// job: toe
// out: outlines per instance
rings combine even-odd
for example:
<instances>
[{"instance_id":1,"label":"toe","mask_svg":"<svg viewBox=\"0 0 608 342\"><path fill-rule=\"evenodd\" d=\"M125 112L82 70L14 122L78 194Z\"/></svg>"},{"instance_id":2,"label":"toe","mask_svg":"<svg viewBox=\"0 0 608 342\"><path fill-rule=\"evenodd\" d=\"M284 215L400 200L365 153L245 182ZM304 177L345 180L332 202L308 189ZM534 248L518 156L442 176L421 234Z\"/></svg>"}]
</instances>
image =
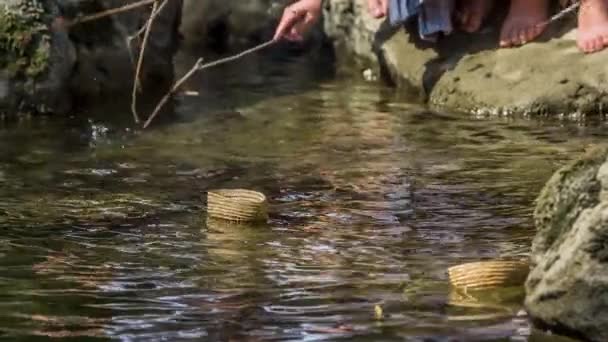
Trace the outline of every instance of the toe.
<instances>
[{"instance_id":1,"label":"toe","mask_svg":"<svg viewBox=\"0 0 608 342\"><path fill-rule=\"evenodd\" d=\"M500 41L499 42L499 46L502 47L508 47L509 45L509 40L507 35L501 35Z\"/></svg>"},{"instance_id":2,"label":"toe","mask_svg":"<svg viewBox=\"0 0 608 342\"><path fill-rule=\"evenodd\" d=\"M518 31L516 28L512 28L507 38L507 45L508 47L512 47L517 45L518 37Z\"/></svg>"},{"instance_id":3,"label":"toe","mask_svg":"<svg viewBox=\"0 0 608 342\"><path fill-rule=\"evenodd\" d=\"M511 34L512 28L508 26L504 26L502 30L500 36L500 41L499 43L500 47L509 47L512 34L512 32Z\"/></svg>"},{"instance_id":4,"label":"toe","mask_svg":"<svg viewBox=\"0 0 608 342\"><path fill-rule=\"evenodd\" d=\"M578 48L582 51L585 52L586 48L586 42L582 37L578 36L577 39L577 44Z\"/></svg>"},{"instance_id":5,"label":"toe","mask_svg":"<svg viewBox=\"0 0 608 342\"><path fill-rule=\"evenodd\" d=\"M527 42L529 42L533 40L539 36L542 31L542 28L536 27L529 27L527 31Z\"/></svg>"},{"instance_id":6,"label":"toe","mask_svg":"<svg viewBox=\"0 0 608 342\"><path fill-rule=\"evenodd\" d=\"M597 52L602 50L603 48L603 38L600 36L598 36L595 40L594 47L594 51L592 52Z\"/></svg>"},{"instance_id":7,"label":"toe","mask_svg":"<svg viewBox=\"0 0 608 342\"><path fill-rule=\"evenodd\" d=\"M527 41L527 34L526 29L522 29L524 28L517 30L514 39L514 44L517 45L522 45L526 43Z\"/></svg>"},{"instance_id":8,"label":"toe","mask_svg":"<svg viewBox=\"0 0 608 342\"><path fill-rule=\"evenodd\" d=\"M538 24L534 26L535 32L534 39L542 35L542 34L545 30L547 26L548 25L544 24L541 25Z\"/></svg>"},{"instance_id":9,"label":"toe","mask_svg":"<svg viewBox=\"0 0 608 342\"><path fill-rule=\"evenodd\" d=\"M517 30L517 32L516 41L517 45L522 45L526 44L529 40L528 32L528 28L526 27L522 27Z\"/></svg>"},{"instance_id":10,"label":"toe","mask_svg":"<svg viewBox=\"0 0 608 342\"><path fill-rule=\"evenodd\" d=\"M603 37L602 35L602 44L601 48L602 50L606 48L607 46L608 48L608 35L604 35Z\"/></svg>"},{"instance_id":11,"label":"toe","mask_svg":"<svg viewBox=\"0 0 608 342\"><path fill-rule=\"evenodd\" d=\"M479 16L474 16L470 19L468 27L468 32L474 32L478 31L481 26L481 17Z\"/></svg>"},{"instance_id":12,"label":"toe","mask_svg":"<svg viewBox=\"0 0 608 342\"><path fill-rule=\"evenodd\" d=\"M589 40L587 47L587 53L592 53L596 51L597 47L597 39L595 38L593 38Z\"/></svg>"},{"instance_id":13,"label":"toe","mask_svg":"<svg viewBox=\"0 0 608 342\"><path fill-rule=\"evenodd\" d=\"M588 40L586 52L589 53L591 53L595 51L596 41L596 39L594 38L592 38Z\"/></svg>"},{"instance_id":14,"label":"toe","mask_svg":"<svg viewBox=\"0 0 608 342\"><path fill-rule=\"evenodd\" d=\"M470 18L470 14L469 11L464 10L460 12L459 17L459 21L462 28L465 29L468 27Z\"/></svg>"},{"instance_id":15,"label":"toe","mask_svg":"<svg viewBox=\"0 0 608 342\"><path fill-rule=\"evenodd\" d=\"M584 48L584 52L587 53L591 53L593 50L593 44L594 40L592 39L586 39L583 44Z\"/></svg>"}]
</instances>

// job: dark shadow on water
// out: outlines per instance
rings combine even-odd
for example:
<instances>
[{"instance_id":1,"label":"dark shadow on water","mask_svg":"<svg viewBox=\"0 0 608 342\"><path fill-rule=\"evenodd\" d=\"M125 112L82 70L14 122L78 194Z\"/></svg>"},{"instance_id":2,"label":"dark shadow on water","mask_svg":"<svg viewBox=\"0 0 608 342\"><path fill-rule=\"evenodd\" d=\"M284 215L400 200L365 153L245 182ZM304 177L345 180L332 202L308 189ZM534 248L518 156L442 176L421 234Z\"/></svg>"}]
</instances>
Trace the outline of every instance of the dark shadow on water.
<instances>
[{"instance_id":1,"label":"dark shadow on water","mask_svg":"<svg viewBox=\"0 0 608 342\"><path fill-rule=\"evenodd\" d=\"M203 71L197 74L184 86L184 90L196 92L198 95L182 98L180 102L179 120L189 121L201 116L217 113L221 115L238 116L239 108L250 106L260 101L275 97L305 92L317 88L320 82L331 79L335 76L335 58L332 49L326 45L314 45L300 46L296 44L280 43L260 52L245 57L237 61ZM219 55L212 52L198 51L181 51L176 60L176 73L181 75L188 71L198 57L203 57L208 62L230 55L235 52Z\"/></svg>"},{"instance_id":2,"label":"dark shadow on water","mask_svg":"<svg viewBox=\"0 0 608 342\"><path fill-rule=\"evenodd\" d=\"M214 120L239 120L243 118L241 111L259 102L277 97L301 93L317 89L321 83L334 78L336 74L333 50L327 43L305 42L301 44L281 43L228 64L206 70L196 75L184 86L183 90L190 91L190 95L179 94L166 104L149 129L156 129L180 122L190 122L204 117ZM25 134L29 136L37 134L54 135L64 140L69 149L85 148L103 141L127 141L135 135L144 133L134 121L131 109L131 90L126 90L119 93L114 92L105 94L98 100L83 99L69 115L49 117L23 117L0 120L0 129L10 131L12 135ZM207 62L237 53L254 45L234 47L235 50L218 53L207 51L181 50L175 58L175 72L177 77L182 77L199 57L204 57ZM161 97L166 93L167 85L159 83L153 83L139 95L138 110L140 119L143 123L153 111ZM133 76L125 74L125 80Z\"/></svg>"},{"instance_id":3,"label":"dark shadow on water","mask_svg":"<svg viewBox=\"0 0 608 342\"><path fill-rule=\"evenodd\" d=\"M314 43L306 42L302 44L280 43L236 61L205 70L193 76L165 107L154 121L152 127L159 127L180 121L189 121L208 115L227 116L232 117L239 116L239 108L246 107L269 98L308 91L317 88L319 83L335 76L334 56L333 51L326 43ZM131 110L130 90L123 93L108 95L99 101L80 106L73 114L74 122L86 122L93 120L118 130L127 129L137 131L139 127L134 122ZM178 79L192 67L198 58L202 57L208 62L232 55L254 45L239 47L239 51L216 53L209 51L181 50L174 59L176 79ZM159 83L157 87L153 84L139 95L138 112L141 120L145 121L165 92L166 86Z\"/></svg>"}]
</instances>

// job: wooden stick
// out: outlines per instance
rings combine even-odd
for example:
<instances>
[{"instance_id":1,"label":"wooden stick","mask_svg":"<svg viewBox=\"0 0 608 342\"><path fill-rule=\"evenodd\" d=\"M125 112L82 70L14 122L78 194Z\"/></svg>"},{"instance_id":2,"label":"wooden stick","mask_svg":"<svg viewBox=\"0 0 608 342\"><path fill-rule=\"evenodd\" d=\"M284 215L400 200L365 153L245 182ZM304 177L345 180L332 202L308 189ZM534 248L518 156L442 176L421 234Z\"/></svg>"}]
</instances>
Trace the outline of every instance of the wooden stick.
<instances>
[{"instance_id":1,"label":"wooden stick","mask_svg":"<svg viewBox=\"0 0 608 342\"><path fill-rule=\"evenodd\" d=\"M144 34L147 28L147 25L144 25L134 34L128 37L127 39L129 42L129 46L131 41L137 38L143 34ZM155 16L156 17L164 8L168 3L168 2L169 1L165 0L158 8L155 12L153 9L151 16Z\"/></svg>"},{"instance_id":2,"label":"wooden stick","mask_svg":"<svg viewBox=\"0 0 608 342\"><path fill-rule=\"evenodd\" d=\"M165 94L145 123L143 127L144 129L148 127L173 95L180 89L183 84L193 76L196 72L216 66L234 61L270 46L277 42L275 40L271 40L241 52L235 55L220 59L206 64L202 64L204 58L199 58L192 68L181 78L177 81L167 94Z\"/></svg>"},{"instance_id":3,"label":"wooden stick","mask_svg":"<svg viewBox=\"0 0 608 342\"><path fill-rule=\"evenodd\" d=\"M134 68L136 67L136 63L132 51L133 48L132 45L133 40L137 39L146 32L148 26L149 20L147 20L145 24L134 34L127 37L125 41L125 44L128 50L129 57L131 63ZM158 8L157 10L152 12L150 16L155 16L159 14L164 8L168 3L168 1L164 1ZM138 118L134 121L138 122Z\"/></svg>"},{"instance_id":4,"label":"wooden stick","mask_svg":"<svg viewBox=\"0 0 608 342\"><path fill-rule=\"evenodd\" d=\"M140 76L143 65L144 56L152 27L155 20L168 2L168 0L162 0L162 4L160 4L160 0L156 0L153 5L152 13L151 14L145 25L145 30L143 39L139 54L133 82L132 97L132 103L131 107L133 116L135 123L139 123L139 116L137 112L137 95L138 91L141 91L141 87Z\"/></svg>"},{"instance_id":5,"label":"wooden stick","mask_svg":"<svg viewBox=\"0 0 608 342\"><path fill-rule=\"evenodd\" d=\"M114 8L104 11L81 17L71 21L66 25L69 27L88 22L104 18L110 16L133 10L138 8L152 4L158 0L140 0L140 1L123 6L122 7Z\"/></svg>"}]
</instances>

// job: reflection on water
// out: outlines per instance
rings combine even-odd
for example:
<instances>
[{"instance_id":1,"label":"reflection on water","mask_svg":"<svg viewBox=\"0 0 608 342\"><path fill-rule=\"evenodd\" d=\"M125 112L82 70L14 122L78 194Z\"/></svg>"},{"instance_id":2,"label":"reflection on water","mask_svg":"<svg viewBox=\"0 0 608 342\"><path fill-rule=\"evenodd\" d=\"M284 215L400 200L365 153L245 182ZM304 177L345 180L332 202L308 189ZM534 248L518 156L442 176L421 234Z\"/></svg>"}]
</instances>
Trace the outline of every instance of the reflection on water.
<instances>
[{"instance_id":1,"label":"reflection on water","mask_svg":"<svg viewBox=\"0 0 608 342\"><path fill-rule=\"evenodd\" d=\"M257 60L229 70L219 69L202 76L188 87L201 91L201 98L183 98L173 122L138 135L128 130L121 119L113 120L106 113L94 113L90 122L73 119L5 124L0 133L0 331L8 338L37 336L119 338L127 340L303 340L336 339L438 341L556 340L533 331L517 303L493 306L457 303L447 287L445 269L454 264L500 256L526 255L533 232L530 214L537 192L556 168L605 135L604 123L580 124L541 120L475 118L461 114L438 113L401 101L388 90L347 78L325 79L301 61L277 65ZM272 201L272 219L267 228L255 228L205 223L203 194L208 188L243 187L265 191ZM374 306L382 306L385 318L377 320L374 316ZM297 86L287 77L295 72L302 81Z\"/></svg>"}]
</instances>

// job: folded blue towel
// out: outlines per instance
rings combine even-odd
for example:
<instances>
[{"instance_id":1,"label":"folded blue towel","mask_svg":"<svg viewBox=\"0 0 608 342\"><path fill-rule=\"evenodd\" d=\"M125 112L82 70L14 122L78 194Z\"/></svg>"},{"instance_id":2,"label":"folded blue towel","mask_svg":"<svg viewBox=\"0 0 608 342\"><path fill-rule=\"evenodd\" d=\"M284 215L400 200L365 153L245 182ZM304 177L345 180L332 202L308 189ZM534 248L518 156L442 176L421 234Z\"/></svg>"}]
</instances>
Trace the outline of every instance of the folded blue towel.
<instances>
[{"instance_id":1,"label":"folded blue towel","mask_svg":"<svg viewBox=\"0 0 608 342\"><path fill-rule=\"evenodd\" d=\"M417 17L420 35L422 39L434 41L439 33L449 34L453 31L452 18L452 14L454 7L454 0L390 0L389 7L389 20L392 26L399 25L414 17Z\"/></svg>"}]
</instances>

